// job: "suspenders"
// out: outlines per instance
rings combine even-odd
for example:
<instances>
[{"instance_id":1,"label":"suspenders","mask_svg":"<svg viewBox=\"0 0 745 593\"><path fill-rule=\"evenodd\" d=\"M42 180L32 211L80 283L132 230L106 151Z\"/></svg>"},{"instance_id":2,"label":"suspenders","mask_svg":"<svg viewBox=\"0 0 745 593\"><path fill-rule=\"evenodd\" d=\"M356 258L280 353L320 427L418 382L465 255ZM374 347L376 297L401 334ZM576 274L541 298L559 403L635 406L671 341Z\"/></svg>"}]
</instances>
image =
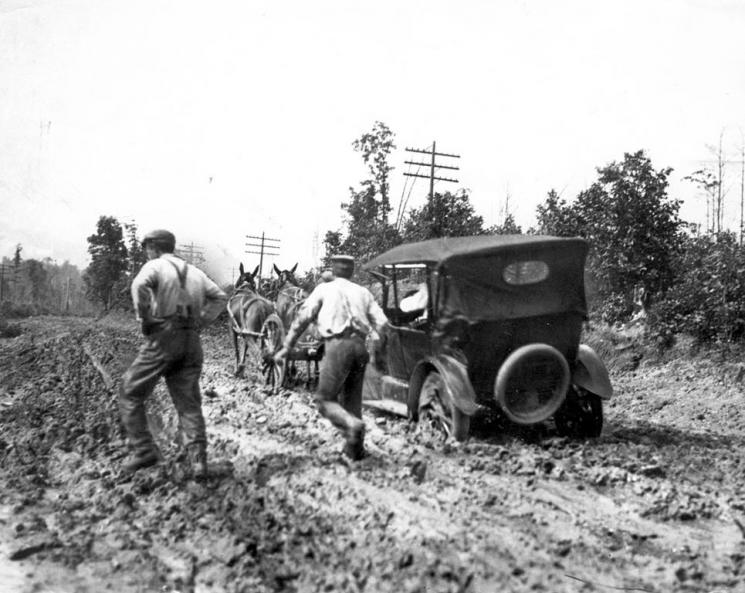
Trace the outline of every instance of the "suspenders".
<instances>
[{"instance_id":1,"label":"suspenders","mask_svg":"<svg viewBox=\"0 0 745 593\"><path fill-rule=\"evenodd\" d=\"M182 320L193 319L192 309L189 296L186 290L186 281L188 270L188 264L185 264L182 272L175 263L169 259L165 258L174 268L177 273L180 285L180 292L175 315L177 318Z\"/></svg>"}]
</instances>

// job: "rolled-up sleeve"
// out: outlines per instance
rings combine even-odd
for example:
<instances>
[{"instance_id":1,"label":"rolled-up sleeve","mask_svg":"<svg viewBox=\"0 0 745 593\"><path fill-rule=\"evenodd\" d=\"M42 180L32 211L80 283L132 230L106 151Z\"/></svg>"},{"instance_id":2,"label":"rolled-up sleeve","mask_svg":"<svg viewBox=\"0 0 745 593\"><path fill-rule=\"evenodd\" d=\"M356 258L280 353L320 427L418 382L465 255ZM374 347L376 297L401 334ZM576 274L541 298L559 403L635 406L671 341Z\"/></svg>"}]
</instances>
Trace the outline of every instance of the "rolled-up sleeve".
<instances>
[{"instance_id":1,"label":"rolled-up sleeve","mask_svg":"<svg viewBox=\"0 0 745 593\"><path fill-rule=\"evenodd\" d=\"M369 295L367 309L368 318L379 334L388 323L388 319L382 309L375 300L371 293Z\"/></svg>"},{"instance_id":2,"label":"rolled-up sleeve","mask_svg":"<svg viewBox=\"0 0 745 593\"><path fill-rule=\"evenodd\" d=\"M157 270L153 262L147 262L141 269L132 282L131 291L132 298L137 320L140 321L149 317L151 312L153 291L157 286Z\"/></svg>"},{"instance_id":3,"label":"rolled-up sleeve","mask_svg":"<svg viewBox=\"0 0 745 593\"><path fill-rule=\"evenodd\" d=\"M210 323L215 320L224 308L227 301L227 296L224 291L217 286L217 284L205 275L204 278L204 285L205 299L203 308L200 315L201 319L204 323Z\"/></svg>"}]
</instances>

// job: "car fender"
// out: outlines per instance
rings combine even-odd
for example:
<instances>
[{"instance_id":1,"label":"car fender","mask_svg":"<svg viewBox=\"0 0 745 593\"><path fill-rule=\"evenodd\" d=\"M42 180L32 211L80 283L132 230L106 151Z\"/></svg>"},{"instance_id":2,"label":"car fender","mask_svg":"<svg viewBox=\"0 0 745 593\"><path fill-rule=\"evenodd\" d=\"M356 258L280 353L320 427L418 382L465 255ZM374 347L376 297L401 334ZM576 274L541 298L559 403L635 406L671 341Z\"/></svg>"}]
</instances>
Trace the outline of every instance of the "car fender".
<instances>
[{"instance_id":1,"label":"car fender","mask_svg":"<svg viewBox=\"0 0 745 593\"><path fill-rule=\"evenodd\" d=\"M576 385L598 396L603 399L610 399L613 394L613 390L607 369L598 355L591 347L585 344L580 344L578 351L576 363L572 375L571 382Z\"/></svg>"},{"instance_id":2,"label":"car fender","mask_svg":"<svg viewBox=\"0 0 745 593\"><path fill-rule=\"evenodd\" d=\"M434 370L440 374L451 401L464 414L471 416L481 407L476 403L476 395L470 382L466 364L447 354L441 354L429 357L418 363L412 375L409 383L408 400L409 418L417 419L419 394L422 385L428 373Z\"/></svg>"}]
</instances>

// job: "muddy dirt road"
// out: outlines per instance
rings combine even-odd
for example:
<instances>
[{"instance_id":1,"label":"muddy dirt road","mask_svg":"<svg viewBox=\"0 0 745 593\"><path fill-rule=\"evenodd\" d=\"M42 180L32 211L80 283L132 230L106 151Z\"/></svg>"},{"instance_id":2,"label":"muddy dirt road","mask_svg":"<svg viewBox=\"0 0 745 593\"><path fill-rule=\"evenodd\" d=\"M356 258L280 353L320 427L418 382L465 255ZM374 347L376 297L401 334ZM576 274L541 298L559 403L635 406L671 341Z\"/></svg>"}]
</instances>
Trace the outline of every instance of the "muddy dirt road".
<instances>
[{"instance_id":1,"label":"muddy dirt road","mask_svg":"<svg viewBox=\"0 0 745 593\"><path fill-rule=\"evenodd\" d=\"M212 459L232 461L233 471L201 483L188 481L176 460L177 423L161 384L150 407L150 421L168 461L122 482L117 471L126 451L118 423L115 393L119 377L133 356L138 342L135 325L127 321L38 318L23 322L23 335L0 341L0 590L13 593L27 591L321 591L410 592L745 591L745 394L740 356L652 359L641 348L606 338L595 345L609 355L617 396L606 409L606 426L600 439L580 442L559 438L551 428L519 434L480 434L459 447L411 428L405 420L366 411L369 457L353 464L341 457L339 439L315 411L310 394L300 389L267 397L250 368L244 379L231 377L231 346L224 328L214 328L205 336L206 364L202 383Z\"/></svg>"}]
</instances>

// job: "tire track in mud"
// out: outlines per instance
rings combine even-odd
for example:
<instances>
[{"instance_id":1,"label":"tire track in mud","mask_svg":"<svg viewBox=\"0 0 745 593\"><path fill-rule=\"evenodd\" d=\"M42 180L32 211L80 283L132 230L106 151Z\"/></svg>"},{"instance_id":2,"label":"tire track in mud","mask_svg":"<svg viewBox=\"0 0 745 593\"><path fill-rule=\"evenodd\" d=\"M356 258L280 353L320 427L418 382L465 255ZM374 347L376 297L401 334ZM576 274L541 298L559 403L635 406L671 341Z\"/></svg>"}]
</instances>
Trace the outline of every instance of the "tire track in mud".
<instances>
[{"instance_id":1,"label":"tire track in mud","mask_svg":"<svg viewBox=\"0 0 745 593\"><path fill-rule=\"evenodd\" d=\"M370 455L359 463L348 464L340 454L341 439L315 409L310 394L302 390L268 397L260 392L257 369L249 367L247 380L231 377L231 345L226 336L210 333L205 336L204 402L212 457L232 459L235 475L203 485L185 482L172 472L172 464L144 473L130 484L111 484L111 470L119 463L122 443L82 439L86 447L36 460L49 471L51 484L39 487L33 475L24 496L23 513L48 515L49 530L60 528L64 554L32 556L24 566L53 571L59 590L99 590L115 562L115 590L138 591L147 583L187 591L365 591L370 592L599 591L614 587L634 587L650 591L710 591L741 586L745 545L736 520L745 509L737 506L743 480L737 449L744 436L732 422L717 434L694 433L686 414L696 403L685 399L693 390L664 391L660 372L637 376L621 375L618 399L610 406L608 428L598 441L572 442L545 433L530 436L482 435L461 446L440 443L397 419L364 411ZM173 439L178 425L161 387L150 420L165 442ZM69 320L33 320L42 335L78 334L100 325ZM60 359L48 369L0 359L0 368L36 374L50 395L58 388L48 375L66 362ZM727 406L745 403L741 389L725 384ZM125 360L100 358L115 380ZM662 410L671 424L647 422L653 409ZM77 364L91 365L88 358L67 345ZM7 399L15 407L29 391L18 391ZM666 400L678 396L679 416ZM65 490L65 498L54 499L54 488ZM94 380L96 371L86 367L86 377ZM35 491L47 487L47 494L40 499ZM711 388L702 376L700 390Z\"/></svg>"},{"instance_id":2,"label":"tire track in mud","mask_svg":"<svg viewBox=\"0 0 745 593\"><path fill-rule=\"evenodd\" d=\"M316 464L306 455L304 463L287 468L280 464L269 478L290 492L309 481L332 485L364 503L382 505L391 518L388 528L405 541L415 544L418 538L466 543L458 547L469 549L470 561L484 586L491 581L495 586L525 572L520 559L530 558L527 564L551 582L554 591L563 586L573 591L577 582L568 583L567 573L582 574L582 579L594 582L614 582L619 586L643 586L646 580L642 574L628 581L641 562L656 582L663 573L671 583L677 581L669 565L687 547L693 554L711 549L716 557L737 554L742 534L734 523L710 522L708 526L668 525L642 517L632 504L620 503L594 490L569 482L514 475L494 475L468 466L474 454L504 453L504 447L485 444L456 448L454 455L445 455L384 432L367 413L368 440L374 444L370 458L346 471L339 471L346 466L339 460ZM274 456L278 450L296 456L306 449L304 441L321 440L326 444L333 429L316 421L294 424L288 432L286 423L269 438L223 428L215 435L239 443L241 456L263 455ZM303 408L304 419L318 414L299 393L289 395L290 408ZM266 400L265 413L283 417L282 398ZM316 501L307 499L302 502L330 514L340 521L351 519ZM429 476L424 480L411 479L417 465ZM387 425L400 428L403 422L386 420ZM630 553L635 557L630 561L622 556Z\"/></svg>"},{"instance_id":3,"label":"tire track in mud","mask_svg":"<svg viewBox=\"0 0 745 593\"><path fill-rule=\"evenodd\" d=\"M491 446L488 442L464 446L464 455L444 455L420 446L401 454L411 437L379 430L366 413L369 434L381 455L391 460L406 477L413 464L427 465L432 493L422 491L414 496L428 501L420 514L433 520L448 521L454 515L459 526L464 516L469 518L461 531L487 542L483 549L505 541L506 556L533 557L532 562L543 566L543 570L566 580L566 572L574 565L586 580L632 586L643 584L651 590L672 590L679 587L689 590L712 588L704 584L709 577L713 586L728 585L741 581L737 567L743 552L743 535L735 522L727 517L689 521L656 520L648 515L649 501L644 491L658 487L653 465L650 477L643 476L651 468L631 469L623 456L630 451L637 454L641 463L647 458L657 459L658 437L641 439L638 451L622 450L616 458L608 458L610 446L579 445L583 458L571 464L562 464L565 451L551 461L561 467L557 476L538 471L531 472L530 463L504 470L493 463L480 463L479 458L492 453L494 457L527 455L536 467L545 461L541 445L512 442ZM611 424L605 435L611 441L625 438L629 424L622 411L617 429L611 411ZM472 486L459 489L450 502L438 503L437 496L451 488L454 481ZM392 509L411 497L405 481L392 486L403 489L396 497L389 496ZM715 436L704 443L704 449L726 447L728 441ZM604 485L605 477L595 472L598 468L611 475L610 487L595 488L594 481ZM359 469L357 479L380 482L381 478ZM614 473L627 473L628 484L614 482ZM368 485L366 498L380 498L379 492L371 492ZM317 438L317 429L306 427L311 439ZM700 454L695 445L682 452ZM472 450L482 453L472 465ZM485 502L489 512L477 511ZM633 489L637 480L644 482L640 488ZM652 377L656 382L662 373ZM685 468L685 460L677 460Z\"/></svg>"}]
</instances>

